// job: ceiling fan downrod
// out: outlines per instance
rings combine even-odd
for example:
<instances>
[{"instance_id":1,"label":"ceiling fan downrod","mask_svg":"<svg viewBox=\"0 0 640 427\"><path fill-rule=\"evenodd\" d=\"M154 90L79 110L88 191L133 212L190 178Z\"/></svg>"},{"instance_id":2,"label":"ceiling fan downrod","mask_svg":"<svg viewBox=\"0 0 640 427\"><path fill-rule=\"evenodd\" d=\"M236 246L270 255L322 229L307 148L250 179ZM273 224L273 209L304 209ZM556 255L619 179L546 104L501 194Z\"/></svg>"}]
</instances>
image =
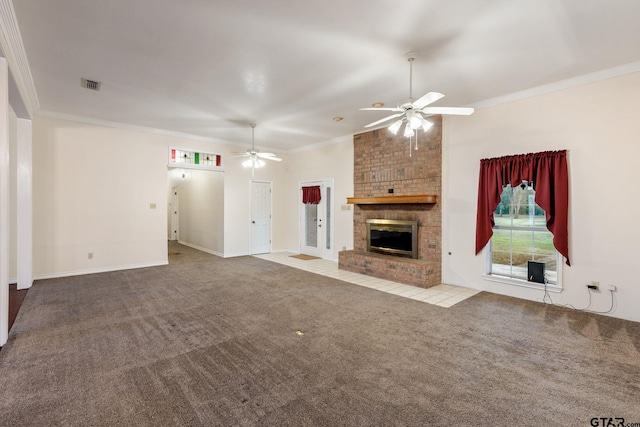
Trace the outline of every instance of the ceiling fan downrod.
<instances>
[{"instance_id":1,"label":"ceiling fan downrod","mask_svg":"<svg viewBox=\"0 0 640 427\"><path fill-rule=\"evenodd\" d=\"M405 55L410 64L410 69L409 90L409 103L412 103L414 100L412 94L412 68L413 62L417 56L417 52L413 51L406 53Z\"/></svg>"}]
</instances>

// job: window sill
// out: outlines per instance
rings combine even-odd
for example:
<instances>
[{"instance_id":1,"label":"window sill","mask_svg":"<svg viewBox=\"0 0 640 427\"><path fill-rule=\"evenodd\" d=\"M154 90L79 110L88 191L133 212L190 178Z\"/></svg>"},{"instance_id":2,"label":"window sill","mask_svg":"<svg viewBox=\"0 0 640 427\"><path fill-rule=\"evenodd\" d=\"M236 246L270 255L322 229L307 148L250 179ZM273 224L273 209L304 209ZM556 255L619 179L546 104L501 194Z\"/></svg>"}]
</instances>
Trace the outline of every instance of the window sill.
<instances>
[{"instance_id":1,"label":"window sill","mask_svg":"<svg viewBox=\"0 0 640 427\"><path fill-rule=\"evenodd\" d=\"M545 290L545 286L546 285L513 278L503 276L495 275L488 275L486 274L481 276L485 280L500 283L518 286L533 289L541 290ZM547 284L546 289L548 292L561 293L563 289L562 287L556 284Z\"/></svg>"}]
</instances>

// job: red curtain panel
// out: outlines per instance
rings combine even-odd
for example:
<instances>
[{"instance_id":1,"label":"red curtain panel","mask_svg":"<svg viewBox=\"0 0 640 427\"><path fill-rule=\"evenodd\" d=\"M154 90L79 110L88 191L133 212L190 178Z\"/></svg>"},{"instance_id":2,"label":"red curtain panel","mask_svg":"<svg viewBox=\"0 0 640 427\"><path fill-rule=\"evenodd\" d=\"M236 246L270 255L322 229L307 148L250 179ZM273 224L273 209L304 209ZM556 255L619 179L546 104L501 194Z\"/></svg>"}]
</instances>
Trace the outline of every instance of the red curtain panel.
<instances>
[{"instance_id":1,"label":"red curtain panel","mask_svg":"<svg viewBox=\"0 0 640 427\"><path fill-rule=\"evenodd\" d=\"M302 200L303 204L319 204L321 197L321 193L320 186L310 186L306 187L302 187Z\"/></svg>"},{"instance_id":2,"label":"red curtain panel","mask_svg":"<svg viewBox=\"0 0 640 427\"><path fill-rule=\"evenodd\" d=\"M493 234L492 228L495 224L494 219L494 212L500 202L500 196L504 187L509 184L513 187L520 184L524 181L532 182L535 190L535 201L546 213L547 228L554 235L553 242L556 250L566 258L567 265L571 265L569 259L568 236L568 172L566 156L566 150L560 150L501 157L481 160L480 166L476 231L476 255L486 246Z\"/></svg>"}]
</instances>

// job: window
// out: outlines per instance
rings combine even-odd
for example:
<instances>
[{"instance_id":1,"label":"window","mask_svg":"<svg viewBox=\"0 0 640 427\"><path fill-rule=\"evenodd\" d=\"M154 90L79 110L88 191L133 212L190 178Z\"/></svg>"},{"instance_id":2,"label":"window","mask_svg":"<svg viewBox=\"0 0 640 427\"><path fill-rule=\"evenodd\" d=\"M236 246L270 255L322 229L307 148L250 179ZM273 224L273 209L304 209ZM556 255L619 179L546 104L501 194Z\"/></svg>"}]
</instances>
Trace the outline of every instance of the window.
<instances>
[{"instance_id":1,"label":"window","mask_svg":"<svg viewBox=\"0 0 640 427\"><path fill-rule=\"evenodd\" d=\"M489 253L490 261L487 262L490 275L527 281L527 261L532 260L545 263L545 279L549 285L558 285L558 277L557 272L560 258L553 244L553 235L546 227L546 220L545 213L534 201L535 191L530 183L524 181L519 186L513 187L507 185L502 192L499 205L494 212L495 224Z\"/></svg>"}]
</instances>

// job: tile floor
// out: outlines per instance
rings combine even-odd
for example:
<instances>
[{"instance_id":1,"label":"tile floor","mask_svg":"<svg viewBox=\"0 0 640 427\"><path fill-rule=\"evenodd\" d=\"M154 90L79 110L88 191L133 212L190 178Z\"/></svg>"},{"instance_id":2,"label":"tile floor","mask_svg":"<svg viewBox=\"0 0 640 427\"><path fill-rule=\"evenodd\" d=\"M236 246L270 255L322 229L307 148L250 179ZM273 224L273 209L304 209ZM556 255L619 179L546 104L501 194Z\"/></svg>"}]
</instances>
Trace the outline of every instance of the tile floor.
<instances>
[{"instance_id":1,"label":"tile floor","mask_svg":"<svg viewBox=\"0 0 640 427\"><path fill-rule=\"evenodd\" d=\"M334 278L358 285L404 297L448 308L478 293L478 290L449 285L440 285L426 289L399 283L338 269L337 262L322 259L308 260L302 260L290 257L295 253L285 252L254 255L256 257L322 275Z\"/></svg>"}]
</instances>

